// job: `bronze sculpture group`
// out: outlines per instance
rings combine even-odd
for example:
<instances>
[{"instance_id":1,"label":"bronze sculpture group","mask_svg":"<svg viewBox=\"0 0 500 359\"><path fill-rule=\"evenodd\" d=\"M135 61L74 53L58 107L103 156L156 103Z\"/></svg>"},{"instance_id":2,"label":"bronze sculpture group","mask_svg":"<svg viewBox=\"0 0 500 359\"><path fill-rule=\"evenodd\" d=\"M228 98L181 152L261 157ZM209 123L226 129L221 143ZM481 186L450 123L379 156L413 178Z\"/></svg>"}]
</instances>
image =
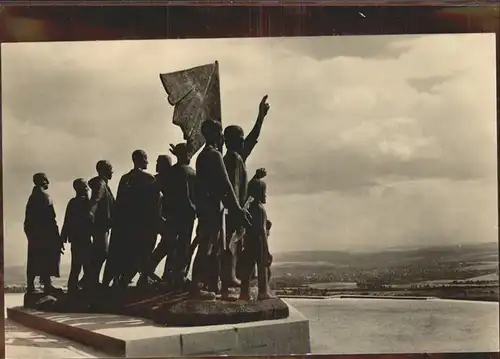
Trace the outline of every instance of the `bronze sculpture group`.
<instances>
[{"instance_id":1,"label":"bronze sculpture group","mask_svg":"<svg viewBox=\"0 0 500 359\"><path fill-rule=\"evenodd\" d=\"M113 166L107 161L101 160L96 164L97 176L86 182L82 177L73 181L75 196L68 203L60 234L52 201L47 192L49 181L44 173L33 175L34 189L27 203L24 227L28 240L27 293L35 293L34 277L39 277L46 294L58 290L51 284L51 277L59 277L59 262L66 243L71 243L71 270L68 281L68 293L99 288L127 288L138 273L137 287L160 283L187 290L196 298L214 299L219 292L222 299L230 300L230 288L240 287L240 300L250 300L250 282L257 266L258 299L267 299L271 297L268 283L272 259L267 242L271 225L265 210L266 197L265 170L260 168L249 182L245 163L256 144L269 107L265 95L259 106L259 113L254 127L246 138L240 126L227 126L223 132L221 122L209 119L202 123L201 131L206 143L196 161L196 170L191 167L186 142L172 146L170 150L177 160L174 165L168 155L157 156L156 176L147 173L148 157L144 151L138 149L132 153L133 169L121 177L115 198L107 183L113 176ZM159 263L166 257L165 270L161 278L154 273ZM195 249L191 282L187 277ZM193 241L192 234L196 218L198 222ZM227 153L221 155L224 143ZM156 245L158 233L161 237Z\"/></svg>"}]
</instances>

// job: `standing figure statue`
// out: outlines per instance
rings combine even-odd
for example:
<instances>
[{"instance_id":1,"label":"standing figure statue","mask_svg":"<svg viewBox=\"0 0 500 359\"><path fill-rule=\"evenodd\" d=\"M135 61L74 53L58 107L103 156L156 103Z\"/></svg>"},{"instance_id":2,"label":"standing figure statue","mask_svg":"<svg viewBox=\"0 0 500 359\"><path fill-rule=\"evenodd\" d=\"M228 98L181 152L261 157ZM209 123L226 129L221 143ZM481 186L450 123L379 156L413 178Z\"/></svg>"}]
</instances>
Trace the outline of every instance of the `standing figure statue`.
<instances>
[{"instance_id":1,"label":"standing figure statue","mask_svg":"<svg viewBox=\"0 0 500 359\"><path fill-rule=\"evenodd\" d=\"M100 275L102 267L108 256L108 251L110 231L112 224L115 199L108 185L108 181L112 179L113 171L112 165L107 160L99 160L96 165L97 176L93 178L89 181L89 186L92 191L90 202L89 215L92 222L92 241L90 271L90 277L85 276L87 283L94 286L100 282Z\"/></svg>"},{"instance_id":2,"label":"standing figure statue","mask_svg":"<svg viewBox=\"0 0 500 359\"><path fill-rule=\"evenodd\" d=\"M219 259L221 244L224 239L223 220L223 209L222 204L231 211L236 225L249 225L248 213L243 210L236 197L219 149L223 141L222 127L219 121L205 120L202 125L201 130L206 142L205 146L198 156L196 163L196 207L198 219L197 237L194 242L199 243L197 254L194 260L192 277L194 294L208 297L213 296L218 291ZM210 292L201 291L202 287Z\"/></svg>"},{"instance_id":3,"label":"standing figure statue","mask_svg":"<svg viewBox=\"0 0 500 359\"><path fill-rule=\"evenodd\" d=\"M159 204L157 231L161 236L159 241L150 258L149 271L146 276L141 279L146 281L147 277L159 280L154 273L158 265L164 257L168 255L162 278L166 279L168 272L168 265L171 259L169 254L170 250L170 242L166 230L168 202L165 194L168 190L170 173L172 166L172 161L169 155L161 155L157 156L155 182L159 196Z\"/></svg>"},{"instance_id":4,"label":"standing figure statue","mask_svg":"<svg viewBox=\"0 0 500 359\"><path fill-rule=\"evenodd\" d=\"M268 112L270 107L267 102L267 95L262 98L259 106L259 110L257 119L253 128L246 138L245 138L243 129L239 126L233 125L227 126L224 132L224 138L227 151L224 157L224 161L227 172L240 206L243 206L247 198L247 193L248 177L245 163L258 141L264 119ZM240 282L237 278L237 267L238 255L241 251L241 242L233 243L231 240L236 232L240 230L241 225L229 210L226 220L226 239L225 250L222 257L222 297L228 297L228 287L240 286Z\"/></svg>"},{"instance_id":5,"label":"standing figure statue","mask_svg":"<svg viewBox=\"0 0 500 359\"><path fill-rule=\"evenodd\" d=\"M34 187L27 203L26 208L24 226L24 230L27 237L28 243L27 276L27 293L32 293L35 291L34 280L38 276L44 287L44 292L48 293L56 290L51 281L51 277L59 277L60 257L64 250L64 245L61 239L52 200L47 192L49 184L49 181L46 175L42 173L38 173L33 176Z\"/></svg>"},{"instance_id":6,"label":"standing figure statue","mask_svg":"<svg viewBox=\"0 0 500 359\"><path fill-rule=\"evenodd\" d=\"M195 196L196 174L193 168L189 165L190 161L188 154L188 147L186 143L180 143L175 146L171 145L171 152L177 158L177 162L172 168L169 175L169 179L165 194L165 213L167 221L166 228L168 240L170 244L171 251L167 260L166 264L169 271L170 280L175 287L181 286L185 283L187 274L191 260L190 252L190 248L195 218L196 218Z\"/></svg>"},{"instance_id":7,"label":"standing figure statue","mask_svg":"<svg viewBox=\"0 0 500 359\"><path fill-rule=\"evenodd\" d=\"M131 156L135 167L122 177L119 184L117 196L117 209L119 217L116 224L119 228L119 236L117 240L121 242L123 257L119 258L121 263L119 270L121 274L120 284L127 287L137 273L145 274L149 273L150 259L155 246L158 232L159 201L160 195L154 176L146 172L148 164L147 154L142 150L135 150Z\"/></svg>"},{"instance_id":8,"label":"standing figure statue","mask_svg":"<svg viewBox=\"0 0 500 359\"><path fill-rule=\"evenodd\" d=\"M249 184L248 189L249 197L253 198L249 210L251 217L251 225L246 234L241 257L242 270L240 300L250 300L250 282L253 271L257 263L258 281L258 299L262 300L271 298L268 281L269 277L268 272L270 257L267 236L268 235L267 226L268 226L267 215L264 205L266 202L266 185L264 181L260 179L252 179Z\"/></svg>"},{"instance_id":9,"label":"standing figure statue","mask_svg":"<svg viewBox=\"0 0 500 359\"><path fill-rule=\"evenodd\" d=\"M61 238L64 243L70 243L71 247L71 268L67 286L69 292L75 292L80 289L78 285L82 268L87 279L90 278L91 267L89 267L91 256L91 237L92 233L91 228L91 222L89 216L90 203L89 198L89 188L86 181L81 177L73 181L73 188L75 191L75 197L71 199L68 203L65 214L64 223L61 232Z\"/></svg>"}]
</instances>

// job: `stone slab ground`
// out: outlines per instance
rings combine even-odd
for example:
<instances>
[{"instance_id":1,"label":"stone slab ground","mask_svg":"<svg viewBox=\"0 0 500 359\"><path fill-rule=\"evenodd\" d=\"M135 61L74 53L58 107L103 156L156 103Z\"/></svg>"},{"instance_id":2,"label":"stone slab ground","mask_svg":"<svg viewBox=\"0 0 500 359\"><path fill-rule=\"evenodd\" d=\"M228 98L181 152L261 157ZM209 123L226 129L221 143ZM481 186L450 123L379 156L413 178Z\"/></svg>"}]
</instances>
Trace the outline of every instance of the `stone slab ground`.
<instances>
[{"instance_id":1,"label":"stone slab ground","mask_svg":"<svg viewBox=\"0 0 500 359\"><path fill-rule=\"evenodd\" d=\"M289 306L289 317L284 319L261 321L246 323L191 327L168 327L156 325L150 320L117 315L101 314L48 313L20 307L8 308L7 313L9 320L48 334L63 337L71 341L75 341L95 350L113 356L129 357L152 356L198 356L221 355L277 355L306 354L310 352L310 344L309 321L296 310Z\"/></svg>"},{"instance_id":2,"label":"stone slab ground","mask_svg":"<svg viewBox=\"0 0 500 359\"><path fill-rule=\"evenodd\" d=\"M63 338L29 328L14 322L6 318L5 325L5 335L6 359L43 359L94 358L107 357L105 353L97 351L82 344Z\"/></svg>"}]
</instances>

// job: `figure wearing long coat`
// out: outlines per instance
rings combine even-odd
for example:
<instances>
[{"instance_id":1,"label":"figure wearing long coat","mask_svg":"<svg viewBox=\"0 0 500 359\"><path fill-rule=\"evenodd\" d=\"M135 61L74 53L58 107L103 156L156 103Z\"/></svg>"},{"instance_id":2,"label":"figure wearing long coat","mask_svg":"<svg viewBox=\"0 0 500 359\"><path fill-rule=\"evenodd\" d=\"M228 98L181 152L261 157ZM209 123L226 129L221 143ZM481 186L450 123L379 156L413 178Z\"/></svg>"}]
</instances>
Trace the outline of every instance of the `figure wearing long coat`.
<instances>
[{"instance_id":1,"label":"figure wearing long coat","mask_svg":"<svg viewBox=\"0 0 500 359\"><path fill-rule=\"evenodd\" d=\"M159 193L153 176L143 171L134 169L122 176L118 188L115 207L115 220L111 236L107 266L115 278L122 276L127 284L136 273L146 268L156 242L158 214Z\"/></svg>"},{"instance_id":2,"label":"figure wearing long coat","mask_svg":"<svg viewBox=\"0 0 500 359\"><path fill-rule=\"evenodd\" d=\"M24 226L24 230L28 240L28 250L27 271L28 277L40 276L41 277L60 277L60 260L62 244L58 226L56 220L56 216L52 200L48 193L41 188L35 186L29 198L26 208Z\"/></svg>"}]
</instances>

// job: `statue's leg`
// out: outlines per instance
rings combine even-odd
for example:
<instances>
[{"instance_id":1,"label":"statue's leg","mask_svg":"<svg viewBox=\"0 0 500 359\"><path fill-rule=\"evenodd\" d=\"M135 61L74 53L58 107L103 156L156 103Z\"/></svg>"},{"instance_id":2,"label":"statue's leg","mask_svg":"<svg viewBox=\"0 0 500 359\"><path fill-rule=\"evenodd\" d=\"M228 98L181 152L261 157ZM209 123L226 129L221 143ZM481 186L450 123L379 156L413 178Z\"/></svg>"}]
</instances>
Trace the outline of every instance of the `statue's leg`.
<instances>
[{"instance_id":1,"label":"statue's leg","mask_svg":"<svg viewBox=\"0 0 500 359\"><path fill-rule=\"evenodd\" d=\"M34 269L36 258L33 248L30 248L30 245L28 241L28 254L26 271L27 285L27 293L33 293L35 290L35 279L36 277Z\"/></svg>"},{"instance_id":2,"label":"statue's leg","mask_svg":"<svg viewBox=\"0 0 500 359\"><path fill-rule=\"evenodd\" d=\"M202 283L204 280L204 266L206 261L206 257L208 250L206 232L205 234L201 228L197 236L196 240L199 244L197 252L195 257L193 261L192 280L195 283Z\"/></svg>"},{"instance_id":3,"label":"statue's leg","mask_svg":"<svg viewBox=\"0 0 500 359\"><path fill-rule=\"evenodd\" d=\"M92 257L90 266L92 271L92 275L89 279L92 285L97 285L100 281L100 276L103 265L106 260L108 252L109 242L109 230L96 230L93 235L92 250Z\"/></svg>"},{"instance_id":4,"label":"statue's leg","mask_svg":"<svg viewBox=\"0 0 500 359\"><path fill-rule=\"evenodd\" d=\"M268 272L269 258L269 254L267 250L267 243L259 243L258 252L257 254L259 259L257 263L258 285L258 299L263 300L271 298L270 290L268 280L269 276Z\"/></svg>"},{"instance_id":5,"label":"statue's leg","mask_svg":"<svg viewBox=\"0 0 500 359\"><path fill-rule=\"evenodd\" d=\"M237 243L235 249L236 249L234 258L235 262L234 267L235 265L235 276L237 279L241 279L242 271L241 259L242 251L243 248L242 241L241 241Z\"/></svg>"},{"instance_id":6,"label":"statue's leg","mask_svg":"<svg viewBox=\"0 0 500 359\"><path fill-rule=\"evenodd\" d=\"M82 248L78 248L78 245L72 244L71 247L71 267L67 285L69 291L74 291L78 289L78 280L82 267Z\"/></svg>"},{"instance_id":7,"label":"statue's leg","mask_svg":"<svg viewBox=\"0 0 500 359\"><path fill-rule=\"evenodd\" d=\"M224 240L226 241L226 248L223 252L221 258L221 270L222 290L222 294L228 293L228 289L231 287L238 287L241 285L241 281L237 278L236 274L237 256L237 244L232 246L230 244L232 237L236 231L235 221L229 214L226 218L226 235Z\"/></svg>"},{"instance_id":8,"label":"statue's leg","mask_svg":"<svg viewBox=\"0 0 500 359\"><path fill-rule=\"evenodd\" d=\"M154 231L154 233L145 233L144 242L140 243L141 248L141 252L139 265L140 273L140 278L138 284L147 284L149 278L156 280L161 279L154 274L154 270L151 272L151 259L156 243L157 235Z\"/></svg>"},{"instance_id":9,"label":"statue's leg","mask_svg":"<svg viewBox=\"0 0 500 359\"><path fill-rule=\"evenodd\" d=\"M33 293L35 290L35 284L34 284L36 276L30 275L28 275L27 278L27 293Z\"/></svg>"},{"instance_id":10,"label":"statue's leg","mask_svg":"<svg viewBox=\"0 0 500 359\"><path fill-rule=\"evenodd\" d=\"M55 287L53 287L51 277L48 275L42 275L44 276L40 276L40 281L42 282L43 286L44 292L48 293L55 289Z\"/></svg>"},{"instance_id":11,"label":"statue's leg","mask_svg":"<svg viewBox=\"0 0 500 359\"><path fill-rule=\"evenodd\" d=\"M167 254L167 236L166 234L162 234L160 238L160 240L157 245L154 249L151 256L149 266L149 271L150 273L154 273L159 264L162 260Z\"/></svg>"},{"instance_id":12,"label":"statue's leg","mask_svg":"<svg viewBox=\"0 0 500 359\"><path fill-rule=\"evenodd\" d=\"M212 231L210 235L210 242L212 247L210 253L207 258L207 266L206 264L207 271L206 284L205 282L208 292L219 293L219 278L221 278L222 267L221 258L222 251L221 247L223 238L220 237L222 233L220 228L212 228Z\"/></svg>"},{"instance_id":13,"label":"statue's leg","mask_svg":"<svg viewBox=\"0 0 500 359\"><path fill-rule=\"evenodd\" d=\"M213 289L214 265L214 253L217 250L211 250L214 232L218 235L219 229L213 222L214 216L211 214L202 214L198 219L197 235L194 241L198 243L198 249L193 264L191 293L196 297L200 297L208 299L215 299L215 292L207 292L203 290L207 288ZM217 253L215 253L215 263L217 263ZM213 230L217 228L217 232ZM215 278L215 282L217 282L217 278Z\"/></svg>"},{"instance_id":14,"label":"statue's leg","mask_svg":"<svg viewBox=\"0 0 500 359\"><path fill-rule=\"evenodd\" d=\"M178 240L178 236L177 229L174 229L171 234L168 241L168 246L165 263L164 268L163 276L164 280L173 283L175 279L175 270L178 253L177 254Z\"/></svg>"},{"instance_id":15,"label":"statue's leg","mask_svg":"<svg viewBox=\"0 0 500 359\"><path fill-rule=\"evenodd\" d=\"M132 281L138 272L140 267L139 267L141 255L140 242L138 242L138 238L140 238L140 234L135 231L130 234L128 238L127 244L124 248L124 254L123 258L120 258L120 286L127 287Z\"/></svg>"},{"instance_id":16,"label":"statue's leg","mask_svg":"<svg viewBox=\"0 0 500 359\"><path fill-rule=\"evenodd\" d=\"M180 285L183 285L186 279L187 274L189 270L190 260L190 247L192 236L193 229L194 225L194 216L190 215L186 215L185 219L181 222L182 224L179 228L177 241L176 256L175 262L176 266L174 272L175 272L175 276L174 280Z\"/></svg>"},{"instance_id":17,"label":"statue's leg","mask_svg":"<svg viewBox=\"0 0 500 359\"><path fill-rule=\"evenodd\" d=\"M208 255L209 243L209 234L203 232L203 229L200 229L199 245L197 253L193 263L192 282L191 292L193 296L202 298L211 299L215 299L215 292L206 292L204 289L210 281L211 273L210 274L211 259L212 259L210 255Z\"/></svg>"},{"instance_id":18,"label":"statue's leg","mask_svg":"<svg viewBox=\"0 0 500 359\"><path fill-rule=\"evenodd\" d=\"M81 260L83 272L83 276L81 280L79 280L78 285L83 288L89 287L87 282L91 272L90 264L91 256L90 258L91 243L91 239L87 238L85 243L82 246ZM106 265L105 270L107 266L107 262ZM106 269L105 272L106 274Z\"/></svg>"},{"instance_id":19,"label":"statue's leg","mask_svg":"<svg viewBox=\"0 0 500 359\"><path fill-rule=\"evenodd\" d=\"M258 275L258 298L259 300L268 299L270 296L269 292L268 279L267 268L264 263L260 262L259 264L258 262L258 271L257 269Z\"/></svg>"},{"instance_id":20,"label":"statue's leg","mask_svg":"<svg viewBox=\"0 0 500 359\"><path fill-rule=\"evenodd\" d=\"M108 256L104 266L104 270L102 283L104 287L109 287L114 278L113 264L113 260L111 256ZM84 279L88 278L87 273L92 273L91 263L89 259L87 262L86 269L84 266ZM86 284L86 280L83 280L83 283Z\"/></svg>"},{"instance_id":21,"label":"statue's leg","mask_svg":"<svg viewBox=\"0 0 500 359\"><path fill-rule=\"evenodd\" d=\"M241 273L240 300L250 300L250 291L251 269L254 265L255 267L255 262L252 257L252 253L249 251L243 251L240 257Z\"/></svg>"}]
</instances>

